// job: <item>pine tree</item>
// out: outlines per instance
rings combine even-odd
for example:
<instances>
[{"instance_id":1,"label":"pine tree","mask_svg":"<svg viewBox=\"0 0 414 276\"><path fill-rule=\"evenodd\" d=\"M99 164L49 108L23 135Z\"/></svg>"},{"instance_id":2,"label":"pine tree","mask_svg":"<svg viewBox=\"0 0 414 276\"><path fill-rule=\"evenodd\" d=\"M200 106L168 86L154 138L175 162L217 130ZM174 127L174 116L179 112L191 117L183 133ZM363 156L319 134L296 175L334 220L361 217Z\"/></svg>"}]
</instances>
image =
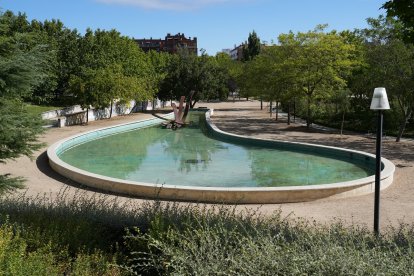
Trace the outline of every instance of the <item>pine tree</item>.
<instances>
[{"instance_id":1,"label":"pine tree","mask_svg":"<svg viewBox=\"0 0 414 276\"><path fill-rule=\"evenodd\" d=\"M246 45L244 45L243 52L243 56L242 61L251 61L256 56L260 53L261 48L260 37L259 39L255 31L254 32L254 29L252 33L249 33L248 40Z\"/></svg>"},{"instance_id":2,"label":"pine tree","mask_svg":"<svg viewBox=\"0 0 414 276\"><path fill-rule=\"evenodd\" d=\"M42 122L40 117L34 117L28 114L22 101L21 98L29 95L34 87L39 84L44 71L43 52L42 46L27 48L27 41L32 38L24 33L18 33L10 32L13 20L9 12L7 15L0 15L0 163L4 163L8 159L13 159L23 155L30 156L34 150L38 149L42 145L37 142L37 137L43 130L41 126ZM23 179L19 177L11 177L10 174L0 175L0 194L22 187L23 183Z\"/></svg>"}]
</instances>

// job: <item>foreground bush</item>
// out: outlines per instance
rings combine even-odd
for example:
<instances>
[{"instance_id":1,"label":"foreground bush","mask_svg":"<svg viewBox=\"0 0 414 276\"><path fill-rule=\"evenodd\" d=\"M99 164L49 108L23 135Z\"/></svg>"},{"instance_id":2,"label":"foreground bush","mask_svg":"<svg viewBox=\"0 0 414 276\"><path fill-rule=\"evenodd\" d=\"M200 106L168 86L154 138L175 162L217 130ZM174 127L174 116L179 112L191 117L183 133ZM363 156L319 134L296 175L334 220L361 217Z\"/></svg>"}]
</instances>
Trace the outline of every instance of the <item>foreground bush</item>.
<instances>
[{"instance_id":1,"label":"foreground bush","mask_svg":"<svg viewBox=\"0 0 414 276\"><path fill-rule=\"evenodd\" d=\"M396 229L390 229L380 237L375 237L372 232L364 228L346 227L339 223L329 226L324 226L302 220L283 219L278 211L273 216L263 216L254 211L240 211L237 207L171 203L152 201L141 204L121 203L111 197L99 195L86 196L83 192L71 195L64 190L54 201L44 197L3 197L0 202L0 275L126 275L130 274L153 275L301 275L305 274L340 275L370 275L374 274L393 275L414 275L413 257L414 231L412 225L402 225Z\"/></svg>"},{"instance_id":2,"label":"foreground bush","mask_svg":"<svg viewBox=\"0 0 414 276\"><path fill-rule=\"evenodd\" d=\"M20 231L16 230L16 226L5 221L0 227L0 275L61 275L65 274L78 275L120 275L119 268L113 266L101 252L87 253L79 252L72 258L66 248L61 248L59 252L55 252L50 243L39 245L34 248L30 248L28 240L22 237Z\"/></svg>"},{"instance_id":3,"label":"foreground bush","mask_svg":"<svg viewBox=\"0 0 414 276\"><path fill-rule=\"evenodd\" d=\"M164 210L170 207L166 206L159 209L159 215L154 217L151 228L147 233L143 233L137 228L126 236L126 243L131 250L131 254L129 266L132 271L149 275L302 275L371 275L375 274L392 275L414 275L414 254L413 250L414 240L413 226L402 225L399 229L390 229L387 234L379 238L366 229L348 228L339 223L326 227L302 221L288 221L281 218L280 214L276 214L272 217L263 217L251 212L240 214L229 208L218 207L214 209L194 210L190 214L187 208L182 208L183 216L180 220L172 220Z\"/></svg>"}]
</instances>

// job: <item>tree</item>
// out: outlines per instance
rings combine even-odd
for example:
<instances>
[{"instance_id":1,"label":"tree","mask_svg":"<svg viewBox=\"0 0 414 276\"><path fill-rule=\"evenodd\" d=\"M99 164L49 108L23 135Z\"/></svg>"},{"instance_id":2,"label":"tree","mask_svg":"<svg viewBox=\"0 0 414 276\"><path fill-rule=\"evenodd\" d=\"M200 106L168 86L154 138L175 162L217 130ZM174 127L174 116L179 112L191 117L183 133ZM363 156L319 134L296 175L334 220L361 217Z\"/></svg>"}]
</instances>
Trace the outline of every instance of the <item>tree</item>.
<instances>
[{"instance_id":1,"label":"tree","mask_svg":"<svg viewBox=\"0 0 414 276\"><path fill-rule=\"evenodd\" d=\"M398 122L398 132L396 142L400 141L406 126L413 113L414 109L414 45L405 43L395 35L396 31L399 27L397 22L391 18L385 18L381 16L377 19L369 18L370 29L361 31L365 38L370 43L365 46L367 68L360 77L363 78L363 86L367 91L372 92L372 87L378 87L382 86L387 88L388 95L392 106L398 107L394 108L390 111L394 116ZM373 95L367 95L368 98Z\"/></svg>"},{"instance_id":2,"label":"tree","mask_svg":"<svg viewBox=\"0 0 414 276\"><path fill-rule=\"evenodd\" d=\"M346 86L346 77L352 68L358 64L355 53L356 49L354 45L346 42L345 39L334 31L329 33L323 33L326 26L320 25L315 30L304 33L299 32L296 35L291 32L288 34L283 34L279 36L279 42L282 47L289 48L290 55L285 61L285 65L288 71L294 75L295 85L300 93L306 98L306 119L308 129L312 121L312 107L314 99L327 97L334 92Z\"/></svg>"},{"instance_id":3,"label":"tree","mask_svg":"<svg viewBox=\"0 0 414 276\"><path fill-rule=\"evenodd\" d=\"M402 23L403 27L401 33L404 40L409 43L414 43L414 0L390 0L385 3L381 8L386 9L387 11L387 16L391 17L395 17Z\"/></svg>"},{"instance_id":4,"label":"tree","mask_svg":"<svg viewBox=\"0 0 414 276\"><path fill-rule=\"evenodd\" d=\"M215 58L211 57L204 53L200 56L190 53L187 49L183 49L177 54L172 57L167 70L168 72L162 84L158 97L163 100L173 99L178 100L182 96L188 96L193 94L190 104L192 109L199 100L225 99L228 95L227 78L225 70L221 67ZM189 101L189 97L187 97L187 101Z\"/></svg>"},{"instance_id":5,"label":"tree","mask_svg":"<svg viewBox=\"0 0 414 276\"><path fill-rule=\"evenodd\" d=\"M136 44L132 39L122 36L115 30L107 31L97 30L93 32L89 28L83 37L79 40L79 52L81 55L79 59L80 69L78 73L71 76L69 83L72 92L75 96L76 102L86 109L92 106L96 108L102 108L110 106L110 116L111 118L114 101L128 102L131 100L140 101L149 100L153 98L158 89L160 78L156 73L154 68L149 58Z\"/></svg>"},{"instance_id":6,"label":"tree","mask_svg":"<svg viewBox=\"0 0 414 276\"><path fill-rule=\"evenodd\" d=\"M37 141L38 135L42 132L41 121L40 117L32 117L27 112L21 98L30 94L34 87L40 83L40 80L44 73L46 66L42 59L44 55L42 47L24 47L28 44L21 43L30 40L30 35L23 32L12 31L12 24L9 24L13 18L9 13L5 15L0 14L0 130L0 163L4 163L8 159L16 158L22 155L30 156L32 152L42 146ZM8 174L0 175L0 194L22 186L23 179L18 177L12 177Z\"/></svg>"},{"instance_id":7,"label":"tree","mask_svg":"<svg viewBox=\"0 0 414 276\"><path fill-rule=\"evenodd\" d=\"M38 135L42 133L42 121L40 117L34 117L28 114L25 108L25 104L20 100L1 96L0 101L0 163L4 163L8 159L13 159L23 155L29 156L36 150L42 145L37 142ZM6 192L14 189L23 187L23 179L19 177L11 177L9 173L4 175L0 175L0 195Z\"/></svg>"},{"instance_id":8,"label":"tree","mask_svg":"<svg viewBox=\"0 0 414 276\"><path fill-rule=\"evenodd\" d=\"M79 56L80 56L78 44L81 35L75 30L67 29L62 22L58 20L47 20L42 23L34 21L31 22L32 30L34 32L39 32L44 37L43 40L45 44L47 44L54 56L50 63L53 65L53 71L49 74L51 80L56 82L54 89L44 89L40 88L35 91L34 95L44 102L48 103L52 101L57 101L64 104L71 104L66 100L71 97L66 97L68 93L70 76L79 72Z\"/></svg>"},{"instance_id":9,"label":"tree","mask_svg":"<svg viewBox=\"0 0 414 276\"><path fill-rule=\"evenodd\" d=\"M227 86L228 91L226 92L234 92L237 90L236 79L235 81L237 72L238 62L231 59L231 58L228 54L224 53L218 53L215 57L218 66L223 73Z\"/></svg>"},{"instance_id":10,"label":"tree","mask_svg":"<svg viewBox=\"0 0 414 276\"><path fill-rule=\"evenodd\" d=\"M244 45L242 55L242 61L249 61L253 60L255 56L257 56L260 52L261 48L260 37L259 39L255 31L253 29L252 33L249 33L247 44Z\"/></svg>"},{"instance_id":11,"label":"tree","mask_svg":"<svg viewBox=\"0 0 414 276\"><path fill-rule=\"evenodd\" d=\"M30 97L34 87L38 86L44 78L48 64L45 60L48 53L43 45L29 46L33 38L29 33L18 33L10 31L13 19L9 13L6 15L0 15L0 22L0 95L14 97Z\"/></svg>"}]
</instances>

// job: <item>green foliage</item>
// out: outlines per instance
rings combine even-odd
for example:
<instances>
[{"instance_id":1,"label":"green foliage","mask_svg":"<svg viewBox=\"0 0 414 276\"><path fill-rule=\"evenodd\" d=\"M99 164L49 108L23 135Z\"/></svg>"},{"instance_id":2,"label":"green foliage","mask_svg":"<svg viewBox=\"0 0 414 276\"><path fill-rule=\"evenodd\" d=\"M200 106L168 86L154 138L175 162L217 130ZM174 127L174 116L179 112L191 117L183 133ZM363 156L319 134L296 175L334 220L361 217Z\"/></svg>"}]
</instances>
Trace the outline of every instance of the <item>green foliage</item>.
<instances>
[{"instance_id":1,"label":"green foliage","mask_svg":"<svg viewBox=\"0 0 414 276\"><path fill-rule=\"evenodd\" d=\"M6 221L0 225L0 274L5 275L60 275L68 273L75 275L121 275L120 270L108 263L107 257L100 252L89 253L79 252L75 257L70 258L66 249L61 248L57 255L52 248L51 243L41 244L35 247L31 246L26 237L22 236L22 231L15 223L14 225ZM39 235L36 231L32 234Z\"/></svg>"},{"instance_id":2,"label":"green foliage","mask_svg":"<svg viewBox=\"0 0 414 276\"><path fill-rule=\"evenodd\" d=\"M126 243L132 251L129 264L130 270L143 275L214 275L218 273L225 275L294 275L315 274L319 275L386 274L410 275L414 272L411 264L414 258L413 245L413 227L403 226L397 229L392 229L384 236L377 238L369 231L363 228L348 228L339 223L329 226L323 226L300 220L292 221L285 220L277 213L270 217L264 217L252 211L237 213L232 208L220 207L205 209L183 207L176 210L173 219L166 210L171 208L168 204L159 207L149 231L145 233L138 229L126 236ZM176 219L177 213L182 218Z\"/></svg>"},{"instance_id":3,"label":"green foliage","mask_svg":"<svg viewBox=\"0 0 414 276\"><path fill-rule=\"evenodd\" d=\"M287 275L315 274L320 275L378 274L391 275L410 275L414 273L412 265L414 258L414 229L412 225L401 225L397 228L390 228L379 237L364 228L346 227L340 223L324 226L298 219L294 220L283 218L279 212L264 216L256 210L241 211L231 206L213 206L175 203L145 202L139 205L119 202L104 195L87 195L81 192L69 195L68 191L63 191L54 199L38 196L3 197L0 204L0 273L18 275L55 275L59 274L90 275L119 275L124 274L157 275Z\"/></svg>"},{"instance_id":4,"label":"green foliage","mask_svg":"<svg viewBox=\"0 0 414 276\"><path fill-rule=\"evenodd\" d=\"M369 43L363 45L364 61L364 66L353 72L349 79L349 86L353 95L352 104L355 114L367 114L372 113L369 109L369 101L372 96L373 87L386 87L391 106L391 110L387 112L388 122L386 126L388 132L393 132L397 137L397 142L401 138L407 124L412 116L414 108L413 72L414 50L412 44L406 44L394 34L398 32L399 24L392 19L380 16L378 19L367 19L371 27L360 31L360 36ZM367 128L372 124L369 119L363 125ZM371 117L365 115L361 117Z\"/></svg>"},{"instance_id":5,"label":"green foliage","mask_svg":"<svg viewBox=\"0 0 414 276\"><path fill-rule=\"evenodd\" d=\"M4 175L0 175L0 195L14 191L17 189L22 188L24 188L24 179L23 179L19 177L10 177L10 174L6 174Z\"/></svg>"},{"instance_id":6,"label":"green foliage","mask_svg":"<svg viewBox=\"0 0 414 276\"><path fill-rule=\"evenodd\" d=\"M381 7L387 11L387 16L391 17L395 17L402 23L403 27L402 32L402 36L405 41L409 43L414 43L414 0L389 0Z\"/></svg>"},{"instance_id":7,"label":"green foliage","mask_svg":"<svg viewBox=\"0 0 414 276\"><path fill-rule=\"evenodd\" d=\"M4 163L6 159L13 159L23 155L29 156L42 145L37 142L38 135L43 133L41 116L32 116L25 110L25 106L20 100L13 100L2 97L0 97L0 163ZM0 175L0 194L14 190L14 189L23 187L23 181L20 177L14 178L7 174L5 175Z\"/></svg>"},{"instance_id":8,"label":"green foliage","mask_svg":"<svg viewBox=\"0 0 414 276\"><path fill-rule=\"evenodd\" d=\"M306 116L308 128L311 122L311 116L312 112L311 107L315 98L320 98L329 97L334 92L346 87L346 77L350 74L351 70L360 64L362 60L358 60L357 47L353 44L348 43L346 37L342 36L334 31L329 33L324 32L325 25L316 26L315 30L304 33L299 32L296 35L291 32L288 34L283 34L279 36L279 42L282 47L289 49L289 55L285 60L285 70L293 77L294 83L300 95L305 96L307 103L307 112Z\"/></svg>"},{"instance_id":9,"label":"green foliage","mask_svg":"<svg viewBox=\"0 0 414 276\"><path fill-rule=\"evenodd\" d=\"M31 155L34 150L40 148L41 144L37 143L37 137L43 131L41 127L42 123L40 116L36 117L31 116L25 111L25 106L21 101L2 98L0 98L0 126L2 130L0 133L0 162L4 162L5 159L16 158L22 155Z\"/></svg>"},{"instance_id":10,"label":"green foliage","mask_svg":"<svg viewBox=\"0 0 414 276\"><path fill-rule=\"evenodd\" d=\"M241 65L240 67L241 62L235 61L233 61L229 55L225 53L218 53L215 58L217 62L219 67L223 71L224 75L225 80L226 78L228 91L235 92L237 89L237 79L239 79L239 75L241 74Z\"/></svg>"},{"instance_id":11,"label":"green foliage","mask_svg":"<svg viewBox=\"0 0 414 276\"><path fill-rule=\"evenodd\" d=\"M182 49L178 54L173 56L170 61L167 70L167 74L161 85L161 89L157 97L163 100L169 100L174 99L179 100L180 97L189 95L191 91L195 91L191 104L192 108L200 100L226 99L228 92L228 77L226 69L220 65L217 59L209 56L204 53L200 56L191 53L186 49Z\"/></svg>"},{"instance_id":12,"label":"green foliage","mask_svg":"<svg viewBox=\"0 0 414 276\"><path fill-rule=\"evenodd\" d=\"M75 96L77 103L84 107L93 106L99 108L107 107L110 103L112 105L114 100L119 99L126 102L130 100L142 101L152 99L158 90L159 83L163 76L159 68L156 72L155 64L157 61L154 52L150 56L143 53L133 40L122 36L116 30L106 31L98 30L94 32L87 30L85 36L80 39L79 45L82 55L80 59L80 69L79 73L72 75L69 81L69 85L70 89Z\"/></svg>"},{"instance_id":13,"label":"green foliage","mask_svg":"<svg viewBox=\"0 0 414 276\"><path fill-rule=\"evenodd\" d=\"M40 86L36 87L30 100L32 102L40 104L55 102L64 102L63 98L68 92L68 82L71 74L76 74L79 69L79 56L78 41L80 36L76 30L71 30L65 27L61 21L55 20L40 22L33 20L30 25L31 32L38 36L37 43L41 43L47 46L49 54L47 60L49 67L47 77Z\"/></svg>"},{"instance_id":14,"label":"green foliage","mask_svg":"<svg viewBox=\"0 0 414 276\"><path fill-rule=\"evenodd\" d=\"M138 217L145 215L127 204L122 204L106 196L100 196L96 195L88 196L81 192L68 196L67 190L62 190L55 199L50 199L45 196L30 197L23 194L18 196L14 195L3 196L0 201L0 227L8 227L17 235L20 242L23 246L17 256L8 249L10 258L7 262L16 263L21 269L25 269L28 273L11 275L37 275L36 270L30 271L31 267L26 257L36 254L40 260L44 259L42 263L38 263L38 272L47 269L53 269L56 273L44 273L39 275L60 275L64 274L85 275L122 275L121 269L117 266L123 262L123 250L117 246L123 240L124 228L134 225L140 225ZM19 243L14 236L10 243L14 245ZM1 266L2 262L0 259L0 275L5 271ZM0 252L3 241L0 235Z\"/></svg>"},{"instance_id":15,"label":"green foliage","mask_svg":"<svg viewBox=\"0 0 414 276\"><path fill-rule=\"evenodd\" d=\"M49 111L56 110L64 108L63 106L56 106L42 105L26 104L26 108L27 112L33 116L40 116L41 114L41 113Z\"/></svg>"},{"instance_id":16,"label":"green foliage","mask_svg":"<svg viewBox=\"0 0 414 276\"><path fill-rule=\"evenodd\" d=\"M22 33L12 32L13 22L17 19L9 14L0 14L0 96L15 97L28 97L36 86L41 84L47 70L48 65L46 58L48 53L44 45L34 45L34 41L38 38L36 36L26 33Z\"/></svg>"},{"instance_id":17,"label":"green foliage","mask_svg":"<svg viewBox=\"0 0 414 276\"><path fill-rule=\"evenodd\" d=\"M0 273L4 275L58 275L58 267L54 264L55 260L53 254L50 253L50 249L47 245L34 251L28 252L28 246L24 239L21 238L19 232L16 232L10 224L7 223L0 226Z\"/></svg>"},{"instance_id":18,"label":"green foliage","mask_svg":"<svg viewBox=\"0 0 414 276\"><path fill-rule=\"evenodd\" d=\"M260 53L261 47L260 39L257 35L255 31L253 29L252 33L249 33L247 44L244 45L242 52L242 61L250 61L254 59Z\"/></svg>"},{"instance_id":19,"label":"green foliage","mask_svg":"<svg viewBox=\"0 0 414 276\"><path fill-rule=\"evenodd\" d=\"M27 26L26 16L21 14L15 16L10 11L0 15L0 131L0 163L5 162L6 159L12 159L24 155L30 156L32 152L41 146L37 141L38 134L42 133L40 116L33 117L26 112L25 105L20 101L24 97L28 97L36 86L40 85L48 67L46 61L47 52L42 45L34 45L33 42L37 37L24 32ZM0 175L0 194L22 187L22 178L13 178L7 175Z\"/></svg>"}]
</instances>

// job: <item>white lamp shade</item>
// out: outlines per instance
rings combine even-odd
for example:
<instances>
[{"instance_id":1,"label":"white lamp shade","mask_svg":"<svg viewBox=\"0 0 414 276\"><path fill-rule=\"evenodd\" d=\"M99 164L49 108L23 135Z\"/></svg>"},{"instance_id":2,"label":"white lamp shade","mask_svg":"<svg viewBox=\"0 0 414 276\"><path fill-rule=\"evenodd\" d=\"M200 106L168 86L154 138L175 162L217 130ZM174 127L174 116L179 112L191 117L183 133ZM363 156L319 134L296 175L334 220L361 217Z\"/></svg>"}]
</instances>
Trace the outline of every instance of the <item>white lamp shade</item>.
<instances>
[{"instance_id":1,"label":"white lamp shade","mask_svg":"<svg viewBox=\"0 0 414 276\"><path fill-rule=\"evenodd\" d=\"M370 109L373 110L386 110L390 109L390 108L386 92L386 89L382 87L378 87L380 88L375 88L373 96L371 103Z\"/></svg>"}]
</instances>

